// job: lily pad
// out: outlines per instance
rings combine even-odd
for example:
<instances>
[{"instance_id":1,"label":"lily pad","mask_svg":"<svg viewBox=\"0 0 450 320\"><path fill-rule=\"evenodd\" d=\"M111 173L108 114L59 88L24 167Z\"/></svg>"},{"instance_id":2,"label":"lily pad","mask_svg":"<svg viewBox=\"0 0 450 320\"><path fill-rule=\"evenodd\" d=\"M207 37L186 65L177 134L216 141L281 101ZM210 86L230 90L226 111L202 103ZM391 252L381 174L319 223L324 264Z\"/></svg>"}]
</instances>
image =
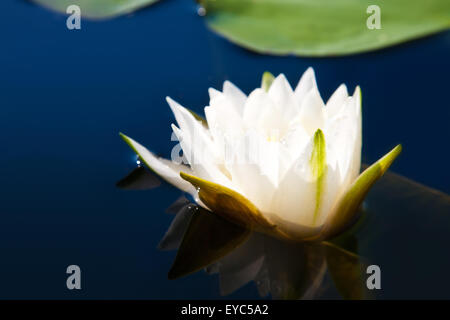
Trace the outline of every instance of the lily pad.
<instances>
[{"instance_id":1,"label":"lily pad","mask_svg":"<svg viewBox=\"0 0 450 320\"><path fill-rule=\"evenodd\" d=\"M262 53L279 54L293 54L303 56L328 56L352 54L379 49L442 31L450 28L450 0L428 0L424 2L413 2L406 0L381 0L376 2L369 0L248 0L201 0L200 3L206 8L206 19L208 24L212 29L240 46ZM375 3L380 9L380 23L381 29L368 29L367 20L374 13L367 8Z\"/></svg>"},{"instance_id":2,"label":"lily pad","mask_svg":"<svg viewBox=\"0 0 450 320\"><path fill-rule=\"evenodd\" d=\"M157 0L31 0L36 3L48 8L59 12L66 13L67 7L71 5L78 5L81 10L81 15L86 18L99 19L103 19L115 17L121 15L127 14L156 2Z\"/></svg>"}]
</instances>

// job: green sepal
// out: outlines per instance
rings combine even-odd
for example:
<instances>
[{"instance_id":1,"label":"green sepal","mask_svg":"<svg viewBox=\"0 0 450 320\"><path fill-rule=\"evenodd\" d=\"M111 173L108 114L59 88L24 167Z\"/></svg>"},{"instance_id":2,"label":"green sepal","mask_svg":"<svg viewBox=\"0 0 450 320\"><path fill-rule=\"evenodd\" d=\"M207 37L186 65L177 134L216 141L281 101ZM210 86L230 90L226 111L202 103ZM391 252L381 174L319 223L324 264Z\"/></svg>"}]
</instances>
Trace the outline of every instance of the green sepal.
<instances>
[{"instance_id":1,"label":"green sepal","mask_svg":"<svg viewBox=\"0 0 450 320\"><path fill-rule=\"evenodd\" d=\"M208 128L208 124L205 118L195 112L191 110L186 108L192 115L197 121L201 122L202 125L206 128Z\"/></svg>"},{"instance_id":2,"label":"green sepal","mask_svg":"<svg viewBox=\"0 0 450 320\"><path fill-rule=\"evenodd\" d=\"M270 87L272 84L275 78L272 73L271 73L267 71L265 73L264 71L262 78L261 83L261 87L265 92L269 91Z\"/></svg>"},{"instance_id":3,"label":"green sepal","mask_svg":"<svg viewBox=\"0 0 450 320\"><path fill-rule=\"evenodd\" d=\"M119 135L126 143L139 157L150 170L156 174L158 174L153 169L146 161L144 157L140 154L136 147L134 140L129 137L121 132L119 132Z\"/></svg>"},{"instance_id":4,"label":"green sepal","mask_svg":"<svg viewBox=\"0 0 450 320\"><path fill-rule=\"evenodd\" d=\"M322 130L318 129L314 135L314 142L310 160L310 165L314 179L316 182L316 187L315 208L314 212L313 223L317 221L319 211L322 197L325 186L327 166L326 157L326 147L325 138Z\"/></svg>"},{"instance_id":5,"label":"green sepal","mask_svg":"<svg viewBox=\"0 0 450 320\"><path fill-rule=\"evenodd\" d=\"M338 204L321 233L321 238L328 239L342 232L347 228L354 223L357 217L359 207L367 194L373 185L387 170L400 153L402 149L402 145L398 145L383 157L360 174L350 187Z\"/></svg>"},{"instance_id":6,"label":"green sepal","mask_svg":"<svg viewBox=\"0 0 450 320\"><path fill-rule=\"evenodd\" d=\"M232 222L250 229L270 228L274 227L260 212L257 207L241 194L221 185L193 176L183 172L180 172L180 176L185 180L191 183L194 187L198 189L198 194L201 201L210 209L215 213Z\"/></svg>"}]
</instances>

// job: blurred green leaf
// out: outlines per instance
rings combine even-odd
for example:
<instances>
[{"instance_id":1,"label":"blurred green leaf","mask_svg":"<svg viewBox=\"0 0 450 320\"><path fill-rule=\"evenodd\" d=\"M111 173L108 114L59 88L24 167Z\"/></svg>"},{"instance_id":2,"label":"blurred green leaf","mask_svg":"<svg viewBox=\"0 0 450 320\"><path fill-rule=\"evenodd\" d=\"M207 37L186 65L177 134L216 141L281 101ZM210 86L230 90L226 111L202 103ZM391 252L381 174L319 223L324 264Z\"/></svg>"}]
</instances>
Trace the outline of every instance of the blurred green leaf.
<instances>
[{"instance_id":1,"label":"blurred green leaf","mask_svg":"<svg viewBox=\"0 0 450 320\"><path fill-rule=\"evenodd\" d=\"M381 0L376 2L369 0L221 0L201 0L200 3L205 7L207 23L215 31L241 46L263 53L278 54L293 54L303 56L323 56L344 55L369 51L386 47L448 29L450 25L450 1L446 0L411 1L405 0ZM380 7L381 15L381 29L370 30L367 26L367 20L373 13L367 13L367 7L375 4Z\"/></svg>"},{"instance_id":2,"label":"blurred green leaf","mask_svg":"<svg viewBox=\"0 0 450 320\"><path fill-rule=\"evenodd\" d=\"M198 206L198 210L194 213L178 250L176 258L168 274L169 279L173 279L190 274L202 269L223 257L235 249L240 245L247 240L251 232L250 230L243 228L224 219Z\"/></svg>"},{"instance_id":3,"label":"blurred green leaf","mask_svg":"<svg viewBox=\"0 0 450 320\"><path fill-rule=\"evenodd\" d=\"M130 13L136 10L140 9L153 3L159 0L31 0L47 8L60 12L66 13L67 7L71 5L78 5L81 10L81 15L86 18L99 19L111 18L117 16Z\"/></svg>"}]
</instances>

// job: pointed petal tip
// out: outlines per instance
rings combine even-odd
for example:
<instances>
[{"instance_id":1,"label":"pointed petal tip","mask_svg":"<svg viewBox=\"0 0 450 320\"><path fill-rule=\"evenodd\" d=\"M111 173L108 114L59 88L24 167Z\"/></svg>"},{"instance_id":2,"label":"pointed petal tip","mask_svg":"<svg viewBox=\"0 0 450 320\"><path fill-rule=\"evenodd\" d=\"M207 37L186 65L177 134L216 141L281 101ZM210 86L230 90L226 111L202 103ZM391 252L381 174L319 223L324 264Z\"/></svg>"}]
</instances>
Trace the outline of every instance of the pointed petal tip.
<instances>
[{"instance_id":1,"label":"pointed petal tip","mask_svg":"<svg viewBox=\"0 0 450 320\"><path fill-rule=\"evenodd\" d=\"M182 171L180 171L180 177L184 179L185 180L190 181L188 180L191 176L190 175L185 173Z\"/></svg>"},{"instance_id":2,"label":"pointed petal tip","mask_svg":"<svg viewBox=\"0 0 450 320\"><path fill-rule=\"evenodd\" d=\"M172 122L171 127L172 129L175 134L175 136L176 134L178 138L180 138L179 135L181 135L182 132L181 129L180 129L173 123Z\"/></svg>"},{"instance_id":3,"label":"pointed petal tip","mask_svg":"<svg viewBox=\"0 0 450 320\"><path fill-rule=\"evenodd\" d=\"M211 100L220 95L221 93L220 91L212 87L210 87L209 89L208 87L208 92L210 100Z\"/></svg>"},{"instance_id":4,"label":"pointed petal tip","mask_svg":"<svg viewBox=\"0 0 450 320\"><path fill-rule=\"evenodd\" d=\"M344 83L342 83L338 88L337 90L344 90L344 91L347 95L348 97L348 89L346 84Z\"/></svg>"},{"instance_id":5,"label":"pointed petal tip","mask_svg":"<svg viewBox=\"0 0 450 320\"><path fill-rule=\"evenodd\" d=\"M121 132L119 132L120 139L121 137L122 139L123 140L137 153L136 149L133 144L134 143L136 142L134 140L123 133Z\"/></svg>"},{"instance_id":6,"label":"pointed petal tip","mask_svg":"<svg viewBox=\"0 0 450 320\"><path fill-rule=\"evenodd\" d=\"M319 145L317 144L323 145L325 142L325 136L323 132L319 127L315 132L314 135L313 142L314 140L314 145Z\"/></svg>"},{"instance_id":7,"label":"pointed petal tip","mask_svg":"<svg viewBox=\"0 0 450 320\"><path fill-rule=\"evenodd\" d=\"M324 137L323 131L319 128L315 131L315 132L314 136L317 137L322 137L320 138Z\"/></svg>"},{"instance_id":8,"label":"pointed petal tip","mask_svg":"<svg viewBox=\"0 0 450 320\"><path fill-rule=\"evenodd\" d=\"M177 111L183 112L185 108L180 104L176 101L171 98L172 97L167 96L166 99L166 100L169 105L169 106L174 114L175 116Z\"/></svg>"},{"instance_id":9,"label":"pointed petal tip","mask_svg":"<svg viewBox=\"0 0 450 320\"><path fill-rule=\"evenodd\" d=\"M389 168L394 161L400 154L402 150L402 146L403 145L399 144L395 147L388 153L379 160L377 161L380 163L381 167L383 173Z\"/></svg>"},{"instance_id":10,"label":"pointed petal tip","mask_svg":"<svg viewBox=\"0 0 450 320\"><path fill-rule=\"evenodd\" d=\"M119 131L119 136L123 139L128 138L124 133L120 132Z\"/></svg>"},{"instance_id":11,"label":"pointed petal tip","mask_svg":"<svg viewBox=\"0 0 450 320\"><path fill-rule=\"evenodd\" d=\"M307 68L303 75L304 76L310 76L314 78L315 80L315 73L314 68L310 66L310 67Z\"/></svg>"},{"instance_id":12,"label":"pointed petal tip","mask_svg":"<svg viewBox=\"0 0 450 320\"><path fill-rule=\"evenodd\" d=\"M223 84L222 92L223 91L225 91L227 87L235 86L234 85L231 81L227 80L225 80Z\"/></svg>"},{"instance_id":13,"label":"pointed petal tip","mask_svg":"<svg viewBox=\"0 0 450 320\"><path fill-rule=\"evenodd\" d=\"M273 82L277 82L277 83L281 81L282 82L286 83L290 86L289 82L286 77L284 73L280 73L279 75L274 78Z\"/></svg>"},{"instance_id":14,"label":"pointed petal tip","mask_svg":"<svg viewBox=\"0 0 450 320\"><path fill-rule=\"evenodd\" d=\"M178 103L171 98L172 97L166 96L166 101L168 104L170 108L176 117L176 111L178 108Z\"/></svg>"}]
</instances>

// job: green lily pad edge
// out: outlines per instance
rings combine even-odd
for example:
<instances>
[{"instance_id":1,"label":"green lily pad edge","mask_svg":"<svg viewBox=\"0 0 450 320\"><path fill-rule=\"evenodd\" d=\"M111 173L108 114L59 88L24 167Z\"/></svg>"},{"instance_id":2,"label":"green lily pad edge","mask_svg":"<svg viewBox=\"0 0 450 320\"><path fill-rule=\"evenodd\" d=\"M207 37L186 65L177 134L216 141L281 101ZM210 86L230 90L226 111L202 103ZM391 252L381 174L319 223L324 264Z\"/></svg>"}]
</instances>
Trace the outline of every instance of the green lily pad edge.
<instances>
[{"instance_id":1,"label":"green lily pad edge","mask_svg":"<svg viewBox=\"0 0 450 320\"><path fill-rule=\"evenodd\" d=\"M66 14L67 8L71 5L76 5L80 7L81 15L83 18L94 19L110 19L122 15L131 13L139 9L141 9L154 3L160 0L77 0L31 0L34 2L42 6L54 11Z\"/></svg>"},{"instance_id":2,"label":"green lily pad edge","mask_svg":"<svg viewBox=\"0 0 450 320\"><path fill-rule=\"evenodd\" d=\"M407 0L380 0L375 3L370 0L289 0L270 1L266 0L200 0L200 4L205 8L207 24L211 29L232 42L249 50L263 54L284 55L293 55L311 57L340 56L361 53L381 49L450 29L450 2L446 0L428 0L425 5L414 4ZM379 7L380 17L380 29L369 29L367 20L374 14L367 8L375 4Z\"/></svg>"}]
</instances>

